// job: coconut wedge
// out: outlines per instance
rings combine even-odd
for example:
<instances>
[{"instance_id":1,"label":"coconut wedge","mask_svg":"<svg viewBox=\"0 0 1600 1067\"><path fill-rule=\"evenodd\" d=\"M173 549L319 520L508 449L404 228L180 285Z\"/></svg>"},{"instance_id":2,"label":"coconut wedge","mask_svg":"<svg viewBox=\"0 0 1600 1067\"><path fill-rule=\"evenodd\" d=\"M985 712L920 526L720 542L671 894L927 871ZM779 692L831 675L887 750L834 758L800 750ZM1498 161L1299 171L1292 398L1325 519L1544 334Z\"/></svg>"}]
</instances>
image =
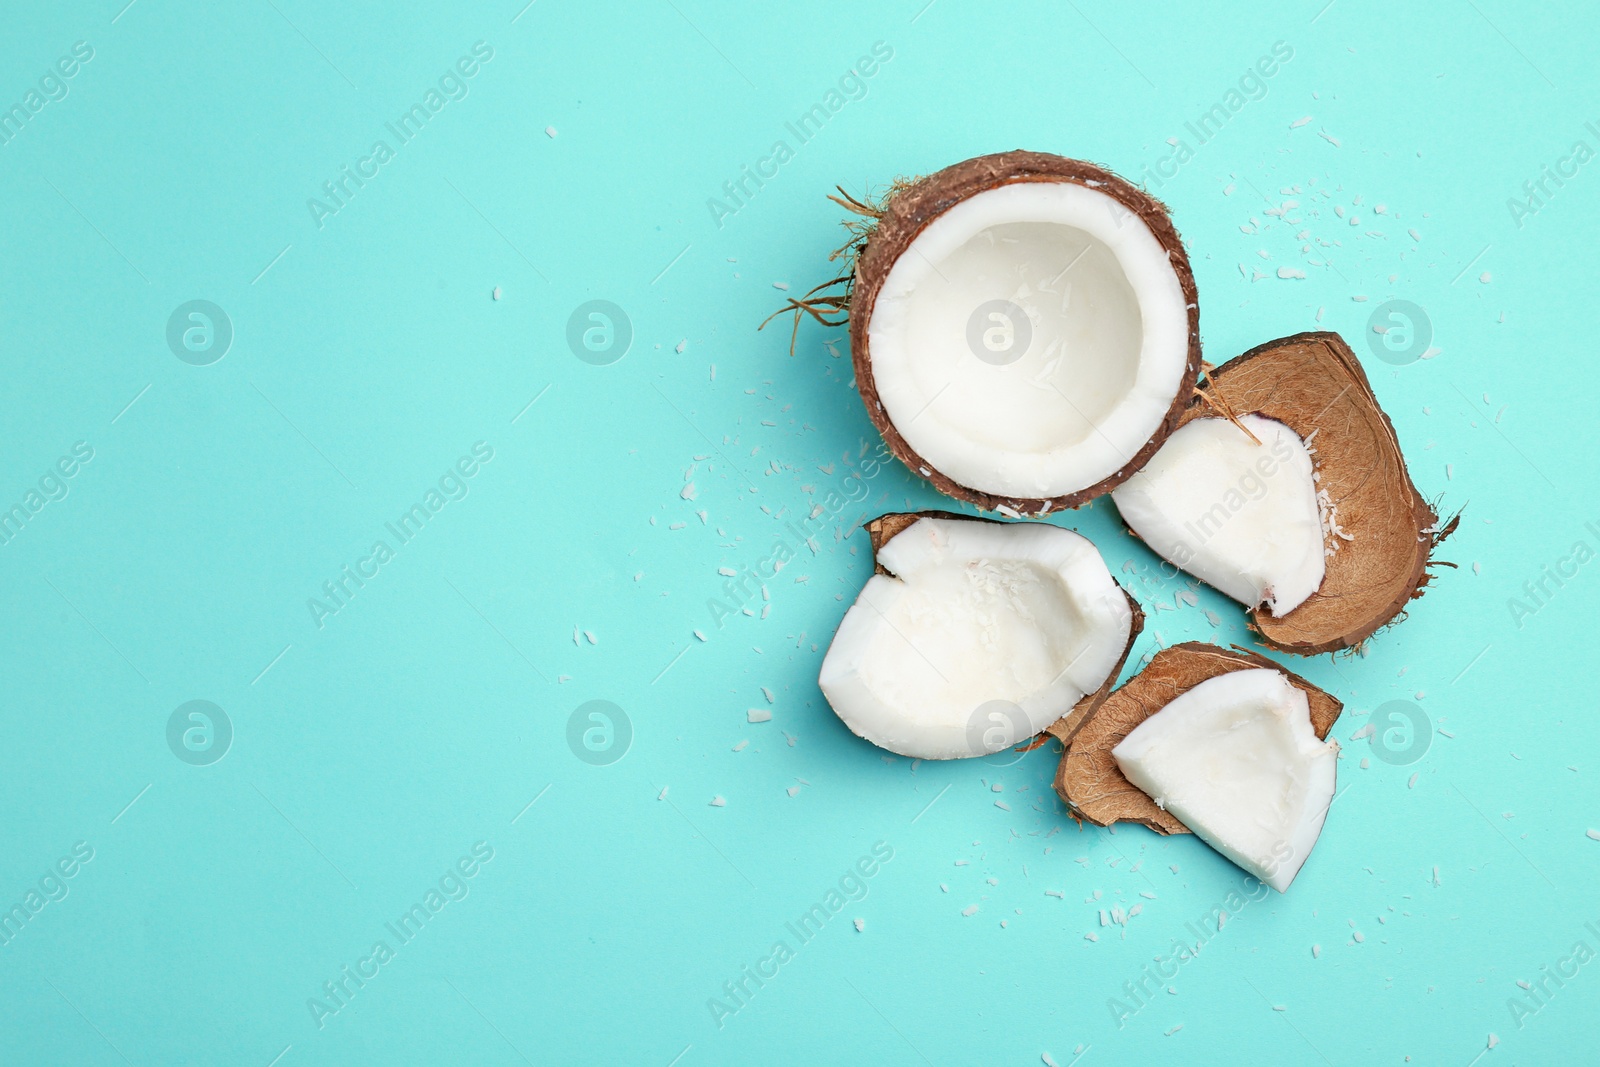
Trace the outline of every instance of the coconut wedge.
<instances>
[{"instance_id":1,"label":"coconut wedge","mask_svg":"<svg viewBox=\"0 0 1600 1067\"><path fill-rule=\"evenodd\" d=\"M1337 333L1298 334L1263 344L1208 374L1210 395L1197 395L1149 466L1111 494L1130 529L1165 558L1245 604L1264 643L1286 652L1307 655L1353 647L1398 618L1429 582L1430 553L1456 526L1444 526L1411 481L1391 422L1382 410L1354 353ZM1314 460L1313 502L1319 508L1321 562L1311 550L1305 452Z\"/></svg>"},{"instance_id":2,"label":"coconut wedge","mask_svg":"<svg viewBox=\"0 0 1600 1067\"><path fill-rule=\"evenodd\" d=\"M1015 151L972 159L913 181L897 183L880 204L845 197L837 201L862 217L844 250L854 269L785 309L819 318L842 313L848 319L856 379L871 419L896 457L950 496L1015 517L1075 507L1111 489L1144 463L1178 423L1198 375L1200 358L1196 288L1184 247L1162 203L1094 164L1041 153Z\"/></svg>"},{"instance_id":3,"label":"coconut wedge","mask_svg":"<svg viewBox=\"0 0 1600 1067\"><path fill-rule=\"evenodd\" d=\"M1302 604L1322 583L1325 572L1325 537L1312 456L1300 437L1282 422L1248 413L1235 421L1220 417L1192 418L1173 433L1146 466L1111 493L1126 524L1158 554L1247 606L1263 605L1278 618Z\"/></svg>"},{"instance_id":4,"label":"coconut wedge","mask_svg":"<svg viewBox=\"0 0 1600 1067\"><path fill-rule=\"evenodd\" d=\"M1335 792L1338 742L1322 742L1313 734L1307 697L1275 668L1254 668L1225 673L1201 682L1168 703L1136 727L1111 752L1124 776L1224 856L1279 891L1285 891L1314 847Z\"/></svg>"},{"instance_id":5,"label":"coconut wedge","mask_svg":"<svg viewBox=\"0 0 1600 1067\"><path fill-rule=\"evenodd\" d=\"M1225 649L1206 643L1188 642L1159 651L1139 674L1109 695L1086 720L1075 724L1062 720L1047 729L1066 745L1053 785L1075 819L1101 826L1133 821L1165 835L1192 832L1174 812L1160 808L1150 796L1127 779L1112 752L1138 726L1179 697L1204 682L1229 673L1261 669L1275 670L1306 697L1311 731L1318 740L1325 740L1343 706L1336 698L1262 656L1240 649Z\"/></svg>"},{"instance_id":6,"label":"coconut wedge","mask_svg":"<svg viewBox=\"0 0 1600 1067\"><path fill-rule=\"evenodd\" d=\"M842 621L822 665L818 683L835 712L854 733L881 747L914 758L943 759L984 756L1028 739L1058 720L1080 722L1108 693L1142 623L1142 613L1112 577L1094 545L1074 532L1043 523L1006 523L934 513L886 516L869 525L877 568Z\"/></svg>"}]
</instances>

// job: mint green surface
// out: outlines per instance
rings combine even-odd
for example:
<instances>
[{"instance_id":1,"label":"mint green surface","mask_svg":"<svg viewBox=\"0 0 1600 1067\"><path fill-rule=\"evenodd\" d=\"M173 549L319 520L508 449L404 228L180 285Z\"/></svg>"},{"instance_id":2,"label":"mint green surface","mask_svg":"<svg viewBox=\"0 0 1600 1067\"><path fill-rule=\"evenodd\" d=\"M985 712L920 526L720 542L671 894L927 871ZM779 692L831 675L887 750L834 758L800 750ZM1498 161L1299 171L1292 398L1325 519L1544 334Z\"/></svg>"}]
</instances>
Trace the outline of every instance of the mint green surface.
<instances>
[{"instance_id":1,"label":"mint green surface","mask_svg":"<svg viewBox=\"0 0 1600 1067\"><path fill-rule=\"evenodd\" d=\"M111 2L8 6L0 20L0 108L21 107L0 144L0 505L27 515L1 546L0 908L22 907L0 948L0 1062L10 1065L667 1064L1537 1064L1590 1062L1600 998L1600 840L1590 626L1600 579L1592 322L1600 227L1600 92L1593 11L1479 0L1402 6L1361 0L1160 10L1108 3L740 5L689 0L485 5ZM1243 899L1245 876L1195 839L1076 827L1050 789L1057 756L915 765L860 743L831 715L814 682L831 634L871 567L863 517L950 504L894 461L852 480L879 443L855 392L843 329L754 327L785 298L830 277L841 212L823 197L1016 146L1094 159L1144 183L1169 204L1195 264L1208 359L1303 329L1340 330L1360 352L1425 495L1465 514L1427 597L1361 656L1293 664L1345 701L1338 800L1316 851L1288 894ZM1051 520L1092 537L1149 617L1134 658L1183 639L1247 642L1238 608L1204 587L1190 606L1103 504ZM1389 699L1419 705L1436 730L1414 763L1389 764L1356 732ZM634 334L620 362L581 361L567 343L568 316L591 299L619 305ZM1368 317L1389 299L1424 308L1435 354L1400 366L1382 360ZM224 309L232 343L219 361L168 348L168 317L195 299ZM632 728L619 762L586 762L582 717L569 747L569 717L593 700L612 702ZM797 558L719 621L706 604L781 544ZM233 736L210 735L174 710L197 699L223 709ZM1229 93L1277 41L1293 55L1226 106ZM404 542L387 529L433 489L439 506ZM322 592L348 566L369 574L339 606ZM828 116L803 144L786 126L820 102ZM347 166L370 175L333 202L321 189ZM1220 102L1228 119L1204 143L1187 127ZM405 142L387 128L420 102L428 121ZM816 902L830 918L805 942L790 927ZM827 500L808 549L791 529ZM777 174L727 200L744 167ZM1151 961L1205 937L1204 950L1179 965ZM408 938L390 927L421 904Z\"/></svg>"}]
</instances>

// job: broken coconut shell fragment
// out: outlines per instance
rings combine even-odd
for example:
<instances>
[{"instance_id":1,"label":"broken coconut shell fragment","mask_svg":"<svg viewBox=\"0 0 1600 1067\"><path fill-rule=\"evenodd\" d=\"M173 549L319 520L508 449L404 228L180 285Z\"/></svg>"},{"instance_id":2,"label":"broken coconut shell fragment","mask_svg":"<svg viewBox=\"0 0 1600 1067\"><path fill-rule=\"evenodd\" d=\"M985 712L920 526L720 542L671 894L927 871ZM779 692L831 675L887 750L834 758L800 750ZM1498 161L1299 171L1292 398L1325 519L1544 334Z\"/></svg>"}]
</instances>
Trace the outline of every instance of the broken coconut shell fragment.
<instances>
[{"instance_id":1,"label":"broken coconut shell fragment","mask_svg":"<svg viewBox=\"0 0 1600 1067\"><path fill-rule=\"evenodd\" d=\"M876 559L875 571L840 624L819 672L819 685L836 714L854 733L887 750L915 758L948 759L989 755L1034 737L1055 719L1079 719L1109 691L1142 624L1142 613L1114 579L1094 546L1075 532L1044 523L1005 523L938 512L885 516L868 525Z\"/></svg>"},{"instance_id":2,"label":"broken coconut shell fragment","mask_svg":"<svg viewBox=\"0 0 1600 1067\"><path fill-rule=\"evenodd\" d=\"M1251 625L1267 646L1302 656L1354 647L1400 616L1428 583L1431 551L1456 528L1454 518L1445 527L1411 480L1392 424L1382 409L1354 353L1338 334L1317 331L1281 338L1256 347L1207 374L1208 386L1188 407L1164 449L1186 445L1190 422L1233 420L1240 434L1247 432L1253 416L1275 421L1290 429L1313 455L1325 542L1324 557L1314 591L1296 590L1292 609L1276 615L1267 597L1249 604ZM1224 539L1253 525L1239 517L1256 505L1239 491L1197 504L1169 500L1168 515L1147 491L1149 479L1133 478L1114 495L1130 529L1180 569L1193 562L1205 538ZM1241 596L1227 581L1212 581L1228 595ZM1167 466L1168 457L1156 454L1151 471ZM1248 466L1241 467L1238 490L1251 475ZM1283 572L1298 581L1305 566Z\"/></svg>"},{"instance_id":3,"label":"broken coconut shell fragment","mask_svg":"<svg viewBox=\"0 0 1600 1067\"><path fill-rule=\"evenodd\" d=\"M1324 741L1344 706L1336 698L1263 656L1241 649L1224 649L1207 643L1187 642L1159 651L1139 674L1110 694L1084 722L1073 724L1068 715L1046 730L1066 745L1053 785L1075 819L1103 827L1119 822L1135 822L1163 834L1189 833L1190 829L1126 778L1111 751L1138 726L1180 696L1204 682L1231 672L1268 668L1278 672L1306 696L1312 727L1317 738Z\"/></svg>"},{"instance_id":4,"label":"broken coconut shell fragment","mask_svg":"<svg viewBox=\"0 0 1600 1067\"><path fill-rule=\"evenodd\" d=\"M848 263L845 273L784 309L836 326L848 321L857 384L870 417L895 456L947 495L1014 518L1076 507L1111 489L1143 464L1178 423L1191 395L1200 367L1197 294L1187 255L1165 207L1147 193L1094 164L1043 153L1016 151L973 158L919 179L897 182L879 202L834 198L855 214L851 241L836 253Z\"/></svg>"}]
</instances>

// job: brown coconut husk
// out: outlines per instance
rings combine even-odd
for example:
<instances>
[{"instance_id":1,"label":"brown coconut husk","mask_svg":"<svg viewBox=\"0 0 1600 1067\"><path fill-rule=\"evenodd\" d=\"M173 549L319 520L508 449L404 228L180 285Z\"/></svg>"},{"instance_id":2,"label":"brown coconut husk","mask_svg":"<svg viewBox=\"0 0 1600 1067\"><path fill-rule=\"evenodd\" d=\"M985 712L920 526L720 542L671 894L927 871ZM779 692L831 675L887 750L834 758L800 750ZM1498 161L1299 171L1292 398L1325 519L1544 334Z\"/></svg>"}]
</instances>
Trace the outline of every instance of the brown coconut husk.
<instances>
[{"instance_id":1,"label":"brown coconut husk","mask_svg":"<svg viewBox=\"0 0 1600 1067\"><path fill-rule=\"evenodd\" d=\"M898 179L880 201L863 201L841 191L842 197L829 197L857 216L846 223L851 238L833 257L846 259L847 271L782 309L795 315L796 330L802 314L834 327L848 322L856 382L871 420L895 456L945 494L989 511L1003 509L1018 516L1075 508L1111 490L1144 465L1175 428L1188 403L1200 368L1197 289L1186 253L1166 207L1151 195L1095 164L1050 154L1017 150L973 158L915 180ZM1165 250L1178 277L1188 313L1188 364L1169 413L1153 435L1124 467L1103 480L1074 493L1048 498L999 497L958 483L921 457L903 438L881 405L873 376L868 330L874 304L891 267L930 223L963 200L990 189L1019 182L1064 182L1089 186L1109 196L1142 221Z\"/></svg>"},{"instance_id":2,"label":"brown coconut husk","mask_svg":"<svg viewBox=\"0 0 1600 1067\"><path fill-rule=\"evenodd\" d=\"M1120 657L1100 688L1086 695L1044 732L1068 741L1079 725L1087 721L1109 696L1144 625L1144 614L1136 600L1124 590L1132 615L1129 637ZM890 513L870 521L866 525L874 557L889 540L922 518L933 518L972 522L1000 523L1000 520L935 510L927 510L911 513ZM889 577L895 576L874 560L875 573ZM1043 732L1037 740L1025 746L1028 751L1043 743Z\"/></svg>"},{"instance_id":3,"label":"brown coconut husk","mask_svg":"<svg viewBox=\"0 0 1600 1067\"><path fill-rule=\"evenodd\" d=\"M1356 355L1337 333L1314 331L1266 342L1208 373L1209 392L1197 395L1178 423L1219 414L1255 413L1280 421L1311 442L1319 483L1335 507L1337 523L1352 540L1338 539L1337 550L1327 558L1325 578L1316 593L1281 619L1259 604L1250 611L1250 624L1267 646L1304 656L1354 647L1397 619L1428 584L1431 551L1455 529L1458 517L1440 529L1438 516L1411 481L1392 423L1380 407Z\"/></svg>"},{"instance_id":4,"label":"brown coconut husk","mask_svg":"<svg viewBox=\"0 0 1600 1067\"><path fill-rule=\"evenodd\" d=\"M1343 703L1306 680L1261 655L1239 648L1225 649L1203 642L1187 642L1159 651L1144 670L1100 703L1088 722L1073 726L1066 717L1045 732L1062 738L1066 746L1053 784L1075 820L1105 827L1118 822L1135 822L1163 834L1191 833L1187 827L1124 777L1110 751L1140 723L1201 682L1230 672L1260 668L1275 669L1307 695L1312 725L1319 739L1324 740L1342 711Z\"/></svg>"}]
</instances>

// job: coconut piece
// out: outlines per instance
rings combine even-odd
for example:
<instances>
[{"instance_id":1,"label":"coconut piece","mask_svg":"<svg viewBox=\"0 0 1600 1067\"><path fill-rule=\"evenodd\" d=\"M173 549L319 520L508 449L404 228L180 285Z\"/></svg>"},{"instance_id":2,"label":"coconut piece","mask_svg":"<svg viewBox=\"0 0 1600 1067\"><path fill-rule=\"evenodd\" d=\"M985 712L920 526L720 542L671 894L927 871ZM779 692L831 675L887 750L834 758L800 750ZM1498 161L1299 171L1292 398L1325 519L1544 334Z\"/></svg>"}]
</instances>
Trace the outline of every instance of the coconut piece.
<instances>
[{"instance_id":1,"label":"coconut piece","mask_svg":"<svg viewBox=\"0 0 1600 1067\"><path fill-rule=\"evenodd\" d=\"M1307 696L1274 667L1233 671L1205 680L1163 706L1113 748L1112 754L1124 776L1230 860L1282 893L1292 881L1316 842L1335 791L1338 742L1317 740L1312 728Z\"/></svg>"},{"instance_id":2,"label":"coconut piece","mask_svg":"<svg viewBox=\"0 0 1600 1067\"><path fill-rule=\"evenodd\" d=\"M1322 583L1325 571L1325 539L1311 454L1299 436L1284 423L1252 413L1235 419L1204 417L1187 420L1162 446L1148 464L1111 493L1124 522L1158 554L1250 608L1265 604L1274 617L1281 617L1304 602Z\"/></svg>"},{"instance_id":3,"label":"coconut piece","mask_svg":"<svg viewBox=\"0 0 1600 1067\"><path fill-rule=\"evenodd\" d=\"M984 509L1036 515L1079 505L1109 490L1144 463L1178 423L1199 372L1198 298L1186 253L1162 203L1098 165L1047 154L1015 151L971 159L917 180L897 182L880 204L835 198L860 217L844 250L853 269L784 309L834 325L847 318L858 387L873 422L895 456L943 492Z\"/></svg>"},{"instance_id":4,"label":"coconut piece","mask_svg":"<svg viewBox=\"0 0 1600 1067\"><path fill-rule=\"evenodd\" d=\"M1340 701L1301 677L1258 654L1242 649L1223 649L1208 643L1187 642L1159 651L1139 674L1109 695L1086 720L1073 725L1064 719L1048 728L1049 733L1062 739L1066 746L1053 785L1075 819L1106 827L1118 822L1135 822L1165 835L1191 832L1176 815L1157 806L1153 799L1126 778L1111 752L1133 729L1175 699L1206 680L1231 672L1261 668L1275 669L1307 697L1311 725L1317 739L1325 739L1342 710Z\"/></svg>"},{"instance_id":5,"label":"coconut piece","mask_svg":"<svg viewBox=\"0 0 1600 1067\"><path fill-rule=\"evenodd\" d=\"M1081 698L1066 714L1048 727L1050 733L1064 744L1111 693L1132 649L1134 642L1143 629L1145 616L1136 599L1124 590L1123 594L1132 617L1131 628L1120 657L1099 688ZM875 556L889 540L921 518L932 518L1000 524L1000 520L936 510L924 510L913 513L888 513L867 523L866 527ZM891 576L881 563L876 563L874 573Z\"/></svg>"},{"instance_id":6,"label":"coconut piece","mask_svg":"<svg viewBox=\"0 0 1600 1067\"><path fill-rule=\"evenodd\" d=\"M1028 739L1056 720L1080 721L1105 696L1142 623L1142 616L1113 578L1094 546L1076 533L1044 523L1008 523L935 513L886 516L869 525L877 568L842 621L821 667L819 685L837 714L854 733L890 751L916 758L945 759L987 755Z\"/></svg>"},{"instance_id":7,"label":"coconut piece","mask_svg":"<svg viewBox=\"0 0 1600 1067\"><path fill-rule=\"evenodd\" d=\"M1338 334L1314 331L1266 342L1208 374L1212 397L1196 396L1179 424L1215 417L1215 409L1255 414L1283 423L1314 451L1319 499L1326 533L1325 572L1316 592L1283 616L1251 604L1250 623L1267 645L1288 653L1306 655L1354 647L1402 615L1410 601L1420 597L1430 577L1429 565L1455 566L1430 560L1432 550L1456 528L1458 516L1443 526L1409 476L1391 421L1381 409L1355 354Z\"/></svg>"}]
</instances>

